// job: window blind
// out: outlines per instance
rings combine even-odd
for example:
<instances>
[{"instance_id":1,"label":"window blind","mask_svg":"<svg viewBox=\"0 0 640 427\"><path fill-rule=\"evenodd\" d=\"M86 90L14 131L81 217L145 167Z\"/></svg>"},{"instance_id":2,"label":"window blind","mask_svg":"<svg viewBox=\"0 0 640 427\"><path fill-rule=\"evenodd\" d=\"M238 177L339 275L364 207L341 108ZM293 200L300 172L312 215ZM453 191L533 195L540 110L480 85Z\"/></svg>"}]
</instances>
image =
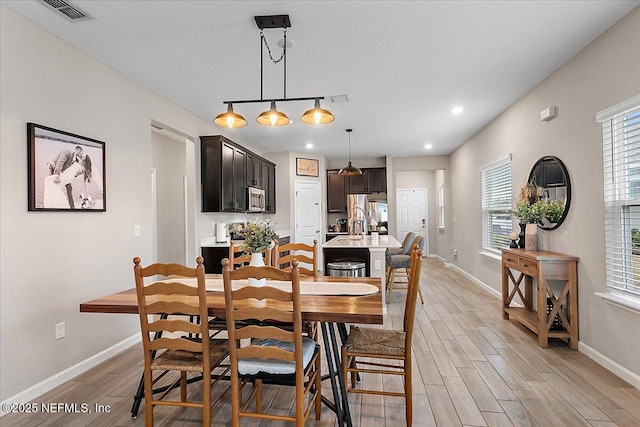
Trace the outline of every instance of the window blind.
<instances>
[{"instance_id":1,"label":"window blind","mask_svg":"<svg viewBox=\"0 0 640 427\"><path fill-rule=\"evenodd\" d=\"M640 296L640 95L598 115L598 119L602 124L604 184L605 230L606 278L608 287L617 290L634 294Z\"/></svg>"},{"instance_id":2,"label":"window blind","mask_svg":"<svg viewBox=\"0 0 640 427\"><path fill-rule=\"evenodd\" d=\"M512 231L512 214L511 155L509 154L481 167L481 188L482 210L482 244L484 251L498 253L500 248L509 246L508 234Z\"/></svg>"}]
</instances>

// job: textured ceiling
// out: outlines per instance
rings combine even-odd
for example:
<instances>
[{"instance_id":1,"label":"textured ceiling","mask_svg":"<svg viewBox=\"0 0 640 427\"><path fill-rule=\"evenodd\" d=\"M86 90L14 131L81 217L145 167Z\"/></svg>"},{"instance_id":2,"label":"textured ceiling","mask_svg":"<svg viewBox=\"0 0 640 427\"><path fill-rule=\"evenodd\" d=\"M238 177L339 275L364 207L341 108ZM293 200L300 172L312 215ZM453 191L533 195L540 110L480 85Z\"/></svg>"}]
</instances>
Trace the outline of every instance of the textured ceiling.
<instances>
[{"instance_id":1,"label":"textured ceiling","mask_svg":"<svg viewBox=\"0 0 640 427\"><path fill-rule=\"evenodd\" d=\"M258 125L254 118L269 105L235 105L235 111L245 116L249 124L242 129L220 129L220 133L263 151L306 151L305 143L314 143L313 151L331 158L346 157L347 128L352 128L352 157L437 155L450 153L639 4L639 1L597 1L254 1L72 1L95 19L72 24L36 1L5 1L1 3L134 80L208 121L226 109L221 101L260 98L260 35L253 19L255 15L290 14L292 26L286 35L295 44L287 53L287 97L348 95L348 103L323 103L337 118L330 125L312 126L301 123L298 118L313 103L291 102L278 105L295 123L276 129ZM264 98L279 98L283 94L282 65L272 65L265 55ZM281 30L264 30L268 41L274 48L274 57L281 51L276 42L282 38ZM461 115L452 115L450 109L460 104L465 110ZM429 152L423 148L428 142L434 146Z\"/></svg>"}]
</instances>

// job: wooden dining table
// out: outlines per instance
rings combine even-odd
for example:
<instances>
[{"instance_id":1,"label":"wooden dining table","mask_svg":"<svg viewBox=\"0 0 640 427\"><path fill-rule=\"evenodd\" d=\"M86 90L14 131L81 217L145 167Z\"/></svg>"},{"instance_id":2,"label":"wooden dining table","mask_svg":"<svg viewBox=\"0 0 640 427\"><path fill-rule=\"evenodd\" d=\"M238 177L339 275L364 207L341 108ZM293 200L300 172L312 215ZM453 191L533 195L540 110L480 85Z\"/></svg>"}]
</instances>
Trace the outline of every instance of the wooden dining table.
<instances>
[{"instance_id":1,"label":"wooden dining table","mask_svg":"<svg viewBox=\"0 0 640 427\"><path fill-rule=\"evenodd\" d=\"M300 277L303 282L318 282L318 285L330 283L339 287L341 283L374 285L378 288L378 292L366 295L333 295L304 294L300 296L303 321L313 321L320 322L324 349L329 372L327 378L331 381L333 401L323 396L322 401L337 414L338 425L352 426L346 389L341 367L339 338L344 343L347 333L345 324L351 323L360 324L383 324L382 286L380 278L328 277ZM138 314L138 306L135 287L126 290L79 304L81 313ZM207 291L208 314L212 317L226 317L224 294L219 291ZM140 388L134 397L132 416L136 417L143 395ZM207 278L219 279L222 275L207 275ZM255 300L252 304L265 305L264 301ZM277 301L269 301L270 305L279 306Z\"/></svg>"}]
</instances>

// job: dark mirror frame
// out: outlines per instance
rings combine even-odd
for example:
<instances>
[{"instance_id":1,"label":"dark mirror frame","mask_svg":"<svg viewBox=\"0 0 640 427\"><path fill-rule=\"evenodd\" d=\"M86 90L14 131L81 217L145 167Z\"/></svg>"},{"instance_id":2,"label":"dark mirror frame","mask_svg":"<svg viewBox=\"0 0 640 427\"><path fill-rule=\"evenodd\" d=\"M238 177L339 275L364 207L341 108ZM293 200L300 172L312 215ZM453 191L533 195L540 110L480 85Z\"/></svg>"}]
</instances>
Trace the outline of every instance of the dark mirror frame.
<instances>
[{"instance_id":1,"label":"dark mirror frame","mask_svg":"<svg viewBox=\"0 0 640 427\"><path fill-rule=\"evenodd\" d=\"M566 192L565 209L563 215L557 223L544 224L538 223L538 227L544 230L553 230L559 227L564 221L569 211L571 199L571 185L568 170L562 161L558 158L554 156L543 156L534 165L529 175L528 182L531 182L535 177L535 182L538 187L542 187L546 189L566 186Z\"/></svg>"}]
</instances>

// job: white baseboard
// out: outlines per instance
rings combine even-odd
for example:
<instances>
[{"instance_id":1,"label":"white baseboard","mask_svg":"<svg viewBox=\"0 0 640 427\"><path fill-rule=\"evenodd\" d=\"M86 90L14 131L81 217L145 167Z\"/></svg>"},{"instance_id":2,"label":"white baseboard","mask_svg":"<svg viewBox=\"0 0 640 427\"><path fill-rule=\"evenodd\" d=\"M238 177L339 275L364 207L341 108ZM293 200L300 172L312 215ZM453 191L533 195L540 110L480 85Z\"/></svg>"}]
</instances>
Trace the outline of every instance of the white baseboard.
<instances>
[{"instance_id":1,"label":"white baseboard","mask_svg":"<svg viewBox=\"0 0 640 427\"><path fill-rule=\"evenodd\" d=\"M6 414L4 409L6 405L26 403L30 402L41 395L66 382L103 362L113 356L141 341L141 335L138 333L68 368L16 394L1 402L2 409L0 413L0 417Z\"/></svg>"},{"instance_id":2,"label":"white baseboard","mask_svg":"<svg viewBox=\"0 0 640 427\"><path fill-rule=\"evenodd\" d=\"M626 368L589 346L580 341L578 343L578 350L596 362L612 372L636 388L640 389L640 375L637 374Z\"/></svg>"},{"instance_id":3,"label":"white baseboard","mask_svg":"<svg viewBox=\"0 0 640 427\"><path fill-rule=\"evenodd\" d=\"M459 267L455 265L451 265L455 270L462 274L476 284L500 300L502 297L501 292L493 288L475 277L463 270Z\"/></svg>"}]
</instances>

